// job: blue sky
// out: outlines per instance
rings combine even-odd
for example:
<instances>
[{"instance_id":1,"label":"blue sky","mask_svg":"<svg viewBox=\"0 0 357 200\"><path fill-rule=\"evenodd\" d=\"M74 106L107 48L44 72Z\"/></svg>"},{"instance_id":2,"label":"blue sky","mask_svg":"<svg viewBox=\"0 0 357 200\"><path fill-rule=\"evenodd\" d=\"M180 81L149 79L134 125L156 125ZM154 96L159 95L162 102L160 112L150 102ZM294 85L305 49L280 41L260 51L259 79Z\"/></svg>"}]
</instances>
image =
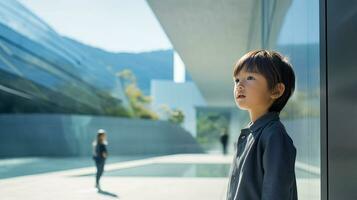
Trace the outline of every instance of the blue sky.
<instances>
[{"instance_id":1,"label":"blue sky","mask_svg":"<svg viewBox=\"0 0 357 200\"><path fill-rule=\"evenodd\" d=\"M173 49L171 44L156 18L145 0L18 0L20 2L52 27L59 34L73 38L81 42L113 52L136 52L149 51L161 49Z\"/></svg>"}]
</instances>

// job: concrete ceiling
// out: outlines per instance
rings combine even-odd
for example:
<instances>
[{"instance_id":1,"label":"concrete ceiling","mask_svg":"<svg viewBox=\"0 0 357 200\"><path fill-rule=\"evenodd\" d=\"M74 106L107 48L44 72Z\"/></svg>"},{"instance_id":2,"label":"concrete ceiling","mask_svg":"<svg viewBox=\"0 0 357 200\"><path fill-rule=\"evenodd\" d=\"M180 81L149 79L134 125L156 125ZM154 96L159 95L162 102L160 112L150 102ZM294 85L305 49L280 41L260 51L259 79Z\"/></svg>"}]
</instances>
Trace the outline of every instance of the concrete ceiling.
<instances>
[{"instance_id":1,"label":"concrete ceiling","mask_svg":"<svg viewBox=\"0 0 357 200\"><path fill-rule=\"evenodd\" d=\"M158 19L171 42L185 64L187 69L206 100L209 106L218 106L229 107L234 106L233 91L233 82L232 73L235 62L246 52L252 49L261 48L264 35L262 32L262 0L160 0L146 0ZM282 20L277 20L279 27Z\"/></svg>"}]
</instances>

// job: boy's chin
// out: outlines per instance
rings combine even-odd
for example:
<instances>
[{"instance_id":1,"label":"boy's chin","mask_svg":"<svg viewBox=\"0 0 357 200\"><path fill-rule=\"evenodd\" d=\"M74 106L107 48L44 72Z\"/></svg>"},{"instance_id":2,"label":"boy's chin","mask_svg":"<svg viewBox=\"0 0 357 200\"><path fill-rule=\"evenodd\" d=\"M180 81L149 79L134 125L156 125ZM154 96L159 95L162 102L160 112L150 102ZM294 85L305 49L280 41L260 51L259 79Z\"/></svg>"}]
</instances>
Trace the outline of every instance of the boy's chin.
<instances>
[{"instance_id":1,"label":"boy's chin","mask_svg":"<svg viewBox=\"0 0 357 200\"><path fill-rule=\"evenodd\" d=\"M239 109L244 110L248 110L250 109L246 106L242 104L240 104L236 102L236 105Z\"/></svg>"}]
</instances>

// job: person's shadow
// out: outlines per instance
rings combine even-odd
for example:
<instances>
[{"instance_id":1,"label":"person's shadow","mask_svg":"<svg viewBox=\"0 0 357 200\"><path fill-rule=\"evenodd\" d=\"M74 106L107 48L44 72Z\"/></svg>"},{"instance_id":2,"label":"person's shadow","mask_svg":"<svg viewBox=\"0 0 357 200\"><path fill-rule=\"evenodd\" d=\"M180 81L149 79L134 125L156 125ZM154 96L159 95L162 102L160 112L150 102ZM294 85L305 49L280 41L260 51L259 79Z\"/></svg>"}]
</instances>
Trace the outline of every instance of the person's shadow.
<instances>
[{"instance_id":1,"label":"person's shadow","mask_svg":"<svg viewBox=\"0 0 357 200\"><path fill-rule=\"evenodd\" d=\"M119 198L119 196L117 194L102 190L98 190L98 193L104 195L110 196L115 198Z\"/></svg>"}]
</instances>

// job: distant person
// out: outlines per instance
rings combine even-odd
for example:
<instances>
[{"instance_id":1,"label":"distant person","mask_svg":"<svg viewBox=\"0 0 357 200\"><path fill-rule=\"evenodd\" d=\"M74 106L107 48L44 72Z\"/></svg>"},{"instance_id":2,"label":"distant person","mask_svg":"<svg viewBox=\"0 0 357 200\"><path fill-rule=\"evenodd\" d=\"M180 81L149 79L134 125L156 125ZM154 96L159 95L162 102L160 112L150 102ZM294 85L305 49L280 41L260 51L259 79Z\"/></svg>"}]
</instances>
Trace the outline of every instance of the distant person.
<instances>
[{"instance_id":1,"label":"distant person","mask_svg":"<svg viewBox=\"0 0 357 200\"><path fill-rule=\"evenodd\" d=\"M296 149L282 122L280 120L279 115L293 93L295 88L295 76L292 66L283 55L275 51L261 50L255 50L246 54L238 61L233 70L234 88L234 95L236 104L241 110L245 110L249 113L250 121L246 128L241 129L237 144L237 149L234 156L227 192L227 200L297 200L297 188L295 171Z\"/></svg>"},{"instance_id":2,"label":"distant person","mask_svg":"<svg viewBox=\"0 0 357 200\"><path fill-rule=\"evenodd\" d=\"M229 138L229 134L228 133L227 128L223 128L220 136L220 141L222 145L223 150L223 154L226 155L227 153L227 146Z\"/></svg>"},{"instance_id":3,"label":"distant person","mask_svg":"<svg viewBox=\"0 0 357 200\"><path fill-rule=\"evenodd\" d=\"M97 136L95 140L93 142L93 159L94 159L97 171L96 172L96 179L95 186L100 192L101 190L100 183L100 179L104 171L104 169L105 161L108 156L108 154L106 146L107 145L106 134L105 130L101 129L100 128L97 132Z\"/></svg>"}]
</instances>

